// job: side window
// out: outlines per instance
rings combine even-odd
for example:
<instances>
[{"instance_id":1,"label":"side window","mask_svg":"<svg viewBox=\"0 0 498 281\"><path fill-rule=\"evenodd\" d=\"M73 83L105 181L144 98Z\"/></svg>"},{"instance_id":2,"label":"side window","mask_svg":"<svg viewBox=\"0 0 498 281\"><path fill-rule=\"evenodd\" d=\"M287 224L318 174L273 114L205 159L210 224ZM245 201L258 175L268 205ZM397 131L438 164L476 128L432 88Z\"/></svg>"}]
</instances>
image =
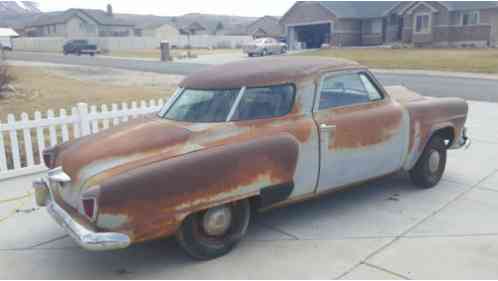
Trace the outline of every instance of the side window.
<instances>
[{"instance_id":1,"label":"side window","mask_svg":"<svg viewBox=\"0 0 498 281\"><path fill-rule=\"evenodd\" d=\"M324 109L359 104L382 99L382 96L366 74L360 73L354 73L350 74L345 74L332 76L323 80L320 95L319 110Z\"/></svg>"},{"instance_id":2,"label":"side window","mask_svg":"<svg viewBox=\"0 0 498 281\"><path fill-rule=\"evenodd\" d=\"M231 121L253 120L258 119L269 118L281 116L288 114L291 110L294 102L295 90L292 85L285 85L281 86L277 86L256 88L247 88Z\"/></svg>"}]
</instances>

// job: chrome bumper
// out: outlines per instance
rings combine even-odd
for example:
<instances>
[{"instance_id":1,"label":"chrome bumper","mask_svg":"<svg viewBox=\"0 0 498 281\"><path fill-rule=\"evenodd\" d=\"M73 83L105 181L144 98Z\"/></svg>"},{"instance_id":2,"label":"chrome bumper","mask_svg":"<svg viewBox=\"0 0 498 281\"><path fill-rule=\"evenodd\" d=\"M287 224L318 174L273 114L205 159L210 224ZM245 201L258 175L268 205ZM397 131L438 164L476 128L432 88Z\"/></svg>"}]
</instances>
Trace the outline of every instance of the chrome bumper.
<instances>
[{"instance_id":1,"label":"chrome bumper","mask_svg":"<svg viewBox=\"0 0 498 281\"><path fill-rule=\"evenodd\" d=\"M471 144L471 140L468 136L467 132L468 132L467 128L464 128L459 138L457 143L454 145L453 149L458 149L464 147L465 149L469 148Z\"/></svg>"},{"instance_id":2,"label":"chrome bumper","mask_svg":"<svg viewBox=\"0 0 498 281\"><path fill-rule=\"evenodd\" d=\"M75 220L62 208L53 200L52 195L47 182L42 179L33 183L33 187L35 191L35 197L36 203L40 206L45 206L48 212L59 225L76 241L78 245L87 250L94 251L101 251L121 249L128 247L131 243L129 236L121 233L112 233L96 232L81 224Z\"/></svg>"}]
</instances>

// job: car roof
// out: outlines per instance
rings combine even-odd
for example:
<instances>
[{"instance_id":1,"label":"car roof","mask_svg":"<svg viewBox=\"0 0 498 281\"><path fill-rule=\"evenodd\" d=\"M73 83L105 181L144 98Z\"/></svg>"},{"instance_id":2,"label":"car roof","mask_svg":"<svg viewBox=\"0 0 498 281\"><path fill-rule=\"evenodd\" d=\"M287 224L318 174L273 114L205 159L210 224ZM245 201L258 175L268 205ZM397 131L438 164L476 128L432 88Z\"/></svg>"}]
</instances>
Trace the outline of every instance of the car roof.
<instances>
[{"instance_id":1,"label":"car roof","mask_svg":"<svg viewBox=\"0 0 498 281\"><path fill-rule=\"evenodd\" d=\"M296 82L307 79L321 73L325 72L365 68L359 64L353 61L342 59L307 56L281 56L279 57L248 59L243 61L235 62L211 67L194 73L183 80L180 84L180 88L201 89L232 89L244 87L252 87L278 85Z\"/></svg>"}]
</instances>

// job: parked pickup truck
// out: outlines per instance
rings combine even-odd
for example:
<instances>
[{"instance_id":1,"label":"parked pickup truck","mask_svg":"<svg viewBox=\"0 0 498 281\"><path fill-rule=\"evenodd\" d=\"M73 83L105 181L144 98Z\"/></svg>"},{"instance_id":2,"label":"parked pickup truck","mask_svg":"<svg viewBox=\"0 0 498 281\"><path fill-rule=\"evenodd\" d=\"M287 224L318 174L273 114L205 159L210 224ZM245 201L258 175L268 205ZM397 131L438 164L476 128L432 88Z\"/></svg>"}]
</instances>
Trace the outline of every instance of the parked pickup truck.
<instances>
[{"instance_id":1,"label":"parked pickup truck","mask_svg":"<svg viewBox=\"0 0 498 281\"><path fill-rule=\"evenodd\" d=\"M195 73L184 80L159 113L133 120L123 125L46 150L43 154L45 163L50 169L48 176L34 183L37 204L46 208L56 221L84 248L91 250L109 250L127 247L131 244L174 235L187 254L199 259L210 259L226 254L245 236L252 210L266 210L327 193L401 171L408 171L414 184L422 188L431 188L438 184L445 170L447 150L461 148L468 143L465 126L468 110L467 102L458 98L433 98L423 97L401 86L384 88L367 68L350 61L320 58L278 57L259 60L231 63Z\"/></svg>"},{"instance_id":2,"label":"parked pickup truck","mask_svg":"<svg viewBox=\"0 0 498 281\"><path fill-rule=\"evenodd\" d=\"M71 40L67 42L66 42L63 47L63 53L64 55L73 54L79 55L86 54L93 56L97 53L97 45L93 44L89 44L87 40Z\"/></svg>"}]
</instances>

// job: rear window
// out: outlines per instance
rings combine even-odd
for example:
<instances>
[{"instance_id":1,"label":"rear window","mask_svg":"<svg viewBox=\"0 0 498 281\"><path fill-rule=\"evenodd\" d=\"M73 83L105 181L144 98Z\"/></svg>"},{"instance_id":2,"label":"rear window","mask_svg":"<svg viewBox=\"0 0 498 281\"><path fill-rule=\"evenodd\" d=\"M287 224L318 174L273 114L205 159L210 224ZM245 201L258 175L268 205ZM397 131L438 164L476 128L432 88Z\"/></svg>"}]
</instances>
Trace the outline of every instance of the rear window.
<instances>
[{"instance_id":1,"label":"rear window","mask_svg":"<svg viewBox=\"0 0 498 281\"><path fill-rule=\"evenodd\" d=\"M265 87L251 88L247 88L231 121L238 121L259 119L277 117L288 114L292 110L295 94L295 89L293 85L282 85L278 86Z\"/></svg>"},{"instance_id":2,"label":"rear window","mask_svg":"<svg viewBox=\"0 0 498 281\"><path fill-rule=\"evenodd\" d=\"M177 121L192 122L225 122L236 99L241 89L223 90L201 90L185 89L174 103L164 115L163 118Z\"/></svg>"}]
</instances>

